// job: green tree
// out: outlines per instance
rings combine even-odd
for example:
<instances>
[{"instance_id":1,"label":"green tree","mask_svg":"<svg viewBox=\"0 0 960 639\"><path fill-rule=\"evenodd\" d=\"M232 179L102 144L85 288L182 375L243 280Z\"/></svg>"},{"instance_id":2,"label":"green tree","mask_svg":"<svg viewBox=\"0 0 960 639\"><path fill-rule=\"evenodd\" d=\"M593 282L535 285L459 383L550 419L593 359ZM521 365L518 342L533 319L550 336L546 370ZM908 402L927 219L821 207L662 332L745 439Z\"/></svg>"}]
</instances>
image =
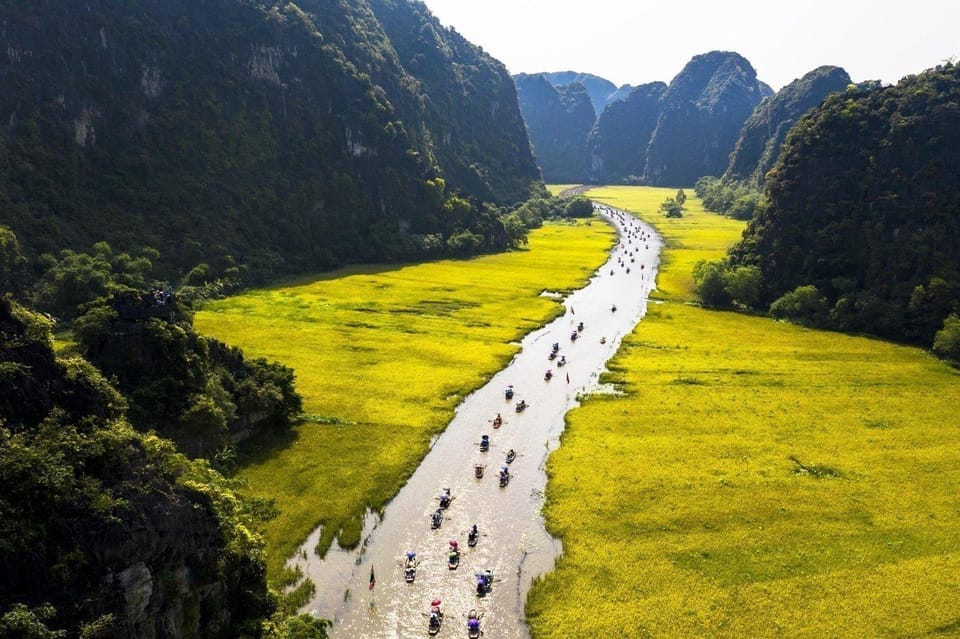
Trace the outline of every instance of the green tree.
<instances>
[{"instance_id":1,"label":"green tree","mask_svg":"<svg viewBox=\"0 0 960 639\"><path fill-rule=\"evenodd\" d=\"M682 206L686 203L687 197L683 189L679 189L674 199Z\"/></svg>"},{"instance_id":2,"label":"green tree","mask_svg":"<svg viewBox=\"0 0 960 639\"><path fill-rule=\"evenodd\" d=\"M938 356L951 362L960 363L960 317L956 314L951 314L945 320L942 329L936 333L933 344L933 352Z\"/></svg>"},{"instance_id":3,"label":"green tree","mask_svg":"<svg viewBox=\"0 0 960 639\"><path fill-rule=\"evenodd\" d=\"M0 619L0 639L60 639L67 636L66 630L50 630L46 624L56 616L56 610L48 603L32 609L23 604L18 604L13 605Z\"/></svg>"},{"instance_id":4,"label":"green tree","mask_svg":"<svg viewBox=\"0 0 960 639\"><path fill-rule=\"evenodd\" d=\"M500 218L507 236L508 243L511 248L516 248L528 244L528 229L521 218L515 213L511 213Z\"/></svg>"},{"instance_id":5,"label":"green tree","mask_svg":"<svg viewBox=\"0 0 960 639\"><path fill-rule=\"evenodd\" d=\"M770 316L779 319L785 319L806 325L815 325L822 324L828 308L827 300L814 285L810 285L800 286L773 302L770 307Z\"/></svg>"},{"instance_id":6,"label":"green tree","mask_svg":"<svg viewBox=\"0 0 960 639\"><path fill-rule=\"evenodd\" d=\"M681 218L683 215L683 207L675 198L667 198L660 206L660 210L669 218Z\"/></svg>"},{"instance_id":7,"label":"green tree","mask_svg":"<svg viewBox=\"0 0 960 639\"><path fill-rule=\"evenodd\" d=\"M23 254L17 237L14 232L7 227L0 225L0 291L19 293L25 281L27 260Z\"/></svg>"},{"instance_id":8,"label":"green tree","mask_svg":"<svg viewBox=\"0 0 960 639\"><path fill-rule=\"evenodd\" d=\"M727 267L723 261L712 261L701 260L694 265L693 276L697 294L704 306L719 308L728 307L732 301L727 289L725 278Z\"/></svg>"},{"instance_id":9,"label":"green tree","mask_svg":"<svg viewBox=\"0 0 960 639\"><path fill-rule=\"evenodd\" d=\"M725 290L731 299L747 307L754 307L759 301L762 278L760 268L753 266L737 266L726 271L723 276Z\"/></svg>"},{"instance_id":10,"label":"green tree","mask_svg":"<svg viewBox=\"0 0 960 639\"><path fill-rule=\"evenodd\" d=\"M564 209L564 216L571 218L591 218L594 214L593 203L589 199L579 196L571 199Z\"/></svg>"},{"instance_id":11,"label":"green tree","mask_svg":"<svg viewBox=\"0 0 960 639\"><path fill-rule=\"evenodd\" d=\"M283 624L283 629L279 634L278 639L326 639L327 635L327 629L331 624L329 621L316 618L308 614L300 614L300 615L288 617Z\"/></svg>"}]
</instances>

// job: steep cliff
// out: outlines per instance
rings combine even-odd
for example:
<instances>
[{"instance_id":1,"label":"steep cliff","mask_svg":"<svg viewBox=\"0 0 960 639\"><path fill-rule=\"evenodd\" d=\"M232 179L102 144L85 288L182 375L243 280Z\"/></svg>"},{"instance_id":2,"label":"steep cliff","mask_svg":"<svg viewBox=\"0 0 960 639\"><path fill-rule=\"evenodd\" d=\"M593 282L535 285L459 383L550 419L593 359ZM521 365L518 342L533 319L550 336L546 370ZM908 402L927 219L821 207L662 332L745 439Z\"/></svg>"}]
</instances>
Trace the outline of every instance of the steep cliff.
<instances>
[{"instance_id":1,"label":"steep cliff","mask_svg":"<svg viewBox=\"0 0 960 639\"><path fill-rule=\"evenodd\" d=\"M124 251L149 245L160 250L170 273L181 273L210 256L229 254L259 273L302 271L353 261L417 256L422 235L457 233L427 180L443 176L448 192L460 191L480 209L480 202L511 203L524 198L538 178L510 78L503 66L438 23L420 2L381 0L301 0L297 3L245 0L65 3L28 0L3 2L0 42L7 53L0 61L0 222L13 228L30 256L67 247L84 248L101 239Z\"/></svg>"},{"instance_id":2,"label":"steep cliff","mask_svg":"<svg viewBox=\"0 0 960 639\"><path fill-rule=\"evenodd\" d=\"M644 179L649 184L674 186L691 185L702 175L721 175L727 167L730 152L734 149L741 127L763 98L763 89L751 64L740 55L732 52L716 51L694 57L672 81L661 99L661 112L647 151Z\"/></svg>"},{"instance_id":3,"label":"steep cliff","mask_svg":"<svg viewBox=\"0 0 960 639\"><path fill-rule=\"evenodd\" d=\"M259 635L262 622L274 606L267 591L260 541L250 532L243 506L217 475L179 455L167 441L134 433L123 419L124 402L96 370L80 358L61 359L52 351L49 327L45 320L0 296L0 540L0 615L21 604L32 609L48 603L56 610L45 626L66 631L68 637L100 637L250 637Z\"/></svg>"},{"instance_id":4,"label":"steep cliff","mask_svg":"<svg viewBox=\"0 0 960 639\"><path fill-rule=\"evenodd\" d=\"M546 181L555 183L578 182L583 180L586 163L586 139L595 122L596 116L587 91L582 84L576 83L555 87L542 74L530 75L520 74L514 77L522 113L527 126L536 157Z\"/></svg>"},{"instance_id":5,"label":"steep cliff","mask_svg":"<svg viewBox=\"0 0 960 639\"><path fill-rule=\"evenodd\" d=\"M752 188L758 188L763 185L766 173L773 167L788 132L804 113L817 106L831 93L845 90L852 82L845 69L833 66L822 66L793 81L771 97L764 99L745 122L723 178L726 183L734 182L743 183Z\"/></svg>"},{"instance_id":6,"label":"steep cliff","mask_svg":"<svg viewBox=\"0 0 960 639\"><path fill-rule=\"evenodd\" d=\"M643 174L646 160L646 152L660 113L660 99L667 87L663 82L654 82L634 88L626 97L607 106L589 135L587 143L588 166L587 171L587 181L595 183L618 183L631 176L637 178Z\"/></svg>"}]
</instances>

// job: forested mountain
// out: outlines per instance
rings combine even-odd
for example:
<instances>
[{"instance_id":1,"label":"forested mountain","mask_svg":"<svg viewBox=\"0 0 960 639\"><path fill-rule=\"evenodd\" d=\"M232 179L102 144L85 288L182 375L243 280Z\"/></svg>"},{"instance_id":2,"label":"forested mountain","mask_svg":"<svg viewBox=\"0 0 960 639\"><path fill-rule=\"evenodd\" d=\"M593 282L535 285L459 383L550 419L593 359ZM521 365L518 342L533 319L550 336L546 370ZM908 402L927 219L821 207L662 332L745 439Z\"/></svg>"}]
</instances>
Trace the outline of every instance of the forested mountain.
<instances>
[{"instance_id":1,"label":"forested mountain","mask_svg":"<svg viewBox=\"0 0 960 639\"><path fill-rule=\"evenodd\" d=\"M898 85L884 88L857 88L833 95L797 123L788 136L777 164L767 177L766 198L731 256L733 266L757 266L762 274L761 304L788 304L808 322L929 345L949 314L960 309L960 66L948 65L903 79Z\"/></svg>"},{"instance_id":2,"label":"forested mountain","mask_svg":"<svg viewBox=\"0 0 960 639\"><path fill-rule=\"evenodd\" d=\"M514 76L519 102L535 154L545 180L556 183L579 182L583 180L583 172L586 164L585 141L597 118L585 86L579 83L568 84L557 87L550 83L543 74L519 74Z\"/></svg>"},{"instance_id":3,"label":"forested mountain","mask_svg":"<svg viewBox=\"0 0 960 639\"><path fill-rule=\"evenodd\" d=\"M743 124L763 98L773 93L770 87L757 80L755 71L748 61L737 53L715 51L694 57L668 86L658 82L608 94L589 139L578 138L579 130L555 114L561 111L559 98L546 99L549 93L544 86L533 87L530 75L515 75L521 108L546 180L556 182L629 182L659 185L691 185L701 176L723 174ZM539 74L555 83L578 80L586 74L563 73ZM577 153L585 154L586 162L575 172L571 162ZM554 173L553 168L562 165L563 174ZM603 91L613 86L608 83L598 90Z\"/></svg>"},{"instance_id":4,"label":"forested mountain","mask_svg":"<svg viewBox=\"0 0 960 639\"><path fill-rule=\"evenodd\" d=\"M654 185L690 185L703 175L721 175L726 168L742 126L762 99L764 91L751 64L740 55L732 52L713 51L693 58L673 80L661 98L661 112L647 151L643 178L646 183Z\"/></svg>"},{"instance_id":5,"label":"forested mountain","mask_svg":"<svg viewBox=\"0 0 960 639\"><path fill-rule=\"evenodd\" d=\"M199 262L216 262L228 254L260 275L329 267L342 262L415 257L464 230L478 234L485 249L504 243L495 221L486 219L482 202L502 204L524 200L540 179L519 112L512 80L503 66L433 18L422 3L403 0L301 0L295 3L252 0L171 0L164 2L55 3L44 0L2 1L3 23L0 39L7 54L0 61L0 223L12 227L29 257L67 247L85 249L102 239L121 250L159 249L168 273L181 274ZM471 206L444 206L455 191Z\"/></svg>"},{"instance_id":6,"label":"forested mountain","mask_svg":"<svg viewBox=\"0 0 960 639\"><path fill-rule=\"evenodd\" d=\"M655 82L635 87L624 99L611 103L603 112L591 132L587 142L587 152L589 164L587 171L587 181L594 183L618 183L625 180L634 181L643 174L646 160L646 150L660 114L660 99L667 87L663 82Z\"/></svg>"},{"instance_id":7,"label":"forested mountain","mask_svg":"<svg viewBox=\"0 0 960 639\"><path fill-rule=\"evenodd\" d=\"M582 84L590 97L596 115L600 114L610 101L611 97L618 91L617 85L606 79L589 73L580 73L573 71L564 71L560 72L546 72L542 74L554 87L560 87L577 83Z\"/></svg>"},{"instance_id":8,"label":"forested mountain","mask_svg":"<svg viewBox=\"0 0 960 639\"><path fill-rule=\"evenodd\" d=\"M724 183L744 183L751 188L760 188L763 184L765 175L771 169L777 158L788 131L805 112L818 105L831 93L845 90L852 82L845 69L833 66L822 66L793 81L771 97L764 99L745 122L723 178Z\"/></svg>"},{"instance_id":9,"label":"forested mountain","mask_svg":"<svg viewBox=\"0 0 960 639\"><path fill-rule=\"evenodd\" d=\"M261 541L250 530L252 522L231 490L205 463L187 461L167 440L135 433L124 419L124 400L92 366L78 357L59 357L53 352L49 321L0 296L0 575L0 635L7 637L260 637L262 624L275 605L267 591Z\"/></svg>"}]
</instances>

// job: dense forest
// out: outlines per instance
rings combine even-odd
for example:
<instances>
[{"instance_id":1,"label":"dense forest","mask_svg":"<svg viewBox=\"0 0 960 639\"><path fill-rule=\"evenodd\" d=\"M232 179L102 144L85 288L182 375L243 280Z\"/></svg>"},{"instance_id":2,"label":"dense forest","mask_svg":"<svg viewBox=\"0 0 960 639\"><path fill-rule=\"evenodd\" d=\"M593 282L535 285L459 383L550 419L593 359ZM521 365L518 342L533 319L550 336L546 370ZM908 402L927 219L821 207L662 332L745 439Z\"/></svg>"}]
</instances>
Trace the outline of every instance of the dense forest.
<instances>
[{"instance_id":1,"label":"dense forest","mask_svg":"<svg viewBox=\"0 0 960 639\"><path fill-rule=\"evenodd\" d=\"M898 85L882 88L865 86L834 94L792 127L774 169L768 174L765 195L739 244L732 249L729 261L721 265L699 265L698 283L706 302L717 305L739 302L815 326L863 333L929 346L945 357L960 361L960 186L960 67L948 64L902 80Z\"/></svg>"},{"instance_id":2,"label":"dense forest","mask_svg":"<svg viewBox=\"0 0 960 639\"><path fill-rule=\"evenodd\" d=\"M15 231L32 265L41 254L85 249L102 240L126 254L156 248L160 273L176 279L202 263L211 279L236 266L250 279L331 267L345 262L385 260L501 249L508 245L499 210L540 192L540 178L518 108L513 82L502 65L437 21L422 3L393 0L266 2L250 0L218 0L133 3L109 0L92 4L2 1L4 56L0 63L0 223Z\"/></svg>"},{"instance_id":3,"label":"dense forest","mask_svg":"<svg viewBox=\"0 0 960 639\"><path fill-rule=\"evenodd\" d=\"M0 297L0 487L0 571L0 637L144 637L167 636L225 637L264 636L278 601L267 590L261 542L253 530L257 505L239 501L225 481L203 461L188 461L166 439L134 432L126 418L126 401L95 368L81 358L54 354L48 319Z\"/></svg>"},{"instance_id":4,"label":"dense forest","mask_svg":"<svg viewBox=\"0 0 960 639\"><path fill-rule=\"evenodd\" d=\"M846 90L852 81L844 69L833 66L823 66L813 70L782 88L775 94L764 99L745 122L722 178L725 183L741 183L756 189L763 185L766 173L770 170L779 156L780 149L790 128L809 110L819 105L831 93Z\"/></svg>"}]
</instances>

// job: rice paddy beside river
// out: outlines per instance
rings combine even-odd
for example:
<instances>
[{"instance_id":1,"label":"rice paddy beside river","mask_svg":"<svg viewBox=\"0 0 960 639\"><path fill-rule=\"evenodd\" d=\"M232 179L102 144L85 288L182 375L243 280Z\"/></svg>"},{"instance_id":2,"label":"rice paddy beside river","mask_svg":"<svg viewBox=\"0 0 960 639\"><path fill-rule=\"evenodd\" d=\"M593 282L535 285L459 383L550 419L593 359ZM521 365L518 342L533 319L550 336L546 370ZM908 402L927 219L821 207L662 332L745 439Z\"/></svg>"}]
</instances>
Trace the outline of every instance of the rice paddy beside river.
<instances>
[{"instance_id":1,"label":"rice paddy beside river","mask_svg":"<svg viewBox=\"0 0 960 639\"><path fill-rule=\"evenodd\" d=\"M542 291L567 291L581 287L605 257L616 236L607 224L595 220L589 224L548 224L530 234L529 249L459 261L442 261L418 265L356 267L214 302L195 314L197 330L244 349L248 356L272 358L294 368L309 420L296 426L290 435L246 455L239 476L247 494L275 500L279 515L266 524L269 574L274 581L280 577L283 564L313 529L322 524L321 552L337 537L341 546L350 547L359 542L365 508L380 509L395 494L425 454L432 438L448 424L459 401L501 369L518 350L513 342L564 311L557 299L541 296Z\"/></svg>"},{"instance_id":2,"label":"rice paddy beside river","mask_svg":"<svg viewBox=\"0 0 960 639\"><path fill-rule=\"evenodd\" d=\"M922 351L865 338L813 331L763 318L704 310L690 304L690 269L697 258L717 259L738 237L742 224L704 213L692 196L685 217L667 221L656 208L673 190L610 187L589 191L591 198L643 214L668 240L658 282L664 304L654 305L612 362L608 381L617 383L625 395L593 397L569 415L561 446L550 458L546 515L549 528L563 540L564 554L556 570L535 584L526 606L534 638L585 637L900 637L960 636L960 375Z\"/></svg>"}]
</instances>

